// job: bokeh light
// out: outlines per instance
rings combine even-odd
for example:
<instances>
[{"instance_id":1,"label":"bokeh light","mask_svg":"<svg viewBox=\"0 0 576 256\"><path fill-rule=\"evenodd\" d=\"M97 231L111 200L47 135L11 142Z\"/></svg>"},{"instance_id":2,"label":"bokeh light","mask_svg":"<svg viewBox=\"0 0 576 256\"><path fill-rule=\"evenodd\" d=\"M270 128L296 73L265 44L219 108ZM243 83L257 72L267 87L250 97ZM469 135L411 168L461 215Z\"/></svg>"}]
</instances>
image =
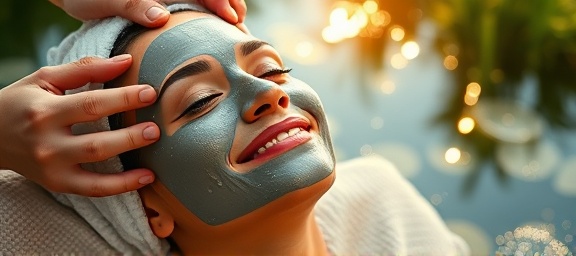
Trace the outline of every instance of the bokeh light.
<instances>
[{"instance_id":1,"label":"bokeh light","mask_svg":"<svg viewBox=\"0 0 576 256\"><path fill-rule=\"evenodd\" d=\"M460 133L464 134L468 134L473 130L475 126L475 120L469 117L463 117L458 123L458 129Z\"/></svg>"},{"instance_id":2,"label":"bokeh light","mask_svg":"<svg viewBox=\"0 0 576 256\"><path fill-rule=\"evenodd\" d=\"M372 0L368 0L363 3L363 7L365 11L369 14L372 14L377 12L378 10L378 3L376 1Z\"/></svg>"},{"instance_id":3,"label":"bokeh light","mask_svg":"<svg viewBox=\"0 0 576 256\"><path fill-rule=\"evenodd\" d=\"M390 30L390 35L392 40L396 41L400 41L404 39L405 35L405 31L402 27L398 26L396 26Z\"/></svg>"},{"instance_id":4,"label":"bokeh light","mask_svg":"<svg viewBox=\"0 0 576 256\"><path fill-rule=\"evenodd\" d=\"M398 53L393 55L390 61L392 67L399 70L403 69L408 65L408 61L402 54Z\"/></svg>"},{"instance_id":5,"label":"bokeh light","mask_svg":"<svg viewBox=\"0 0 576 256\"><path fill-rule=\"evenodd\" d=\"M502 143L497 146L495 154L497 163L501 166L504 171L514 177L526 181L539 181L549 177L552 174L560 159L560 149L553 142L546 140L542 140L530 146L520 144L506 143Z\"/></svg>"},{"instance_id":6,"label":"bokeh light","mask_svg":"<svg viewBox=\"0 0 576 256\"><path fill-rule=\"evenodd\" d=\"M401 52L404 57L409 60L415 59L420 53L420 49L419 44L413 41L409 41L405 43L404 43L401 48Z\"/></svg>"},{"instance_id":7,"label":"bokeh light","mask_svg":"<svg viewBox=\"0 0 576 256\"><path fill-rule=\"evenodd\" d=\"M461 158L462 155L460 149L453 147L447 150L445 154L445 160L447 163L454 164L458 162Z\"/></svg>"},{"instance_id":8,"label":"bokeh light","mask_svg":"<svg viewBox=\"0 0 576 256\"><path fill-rule=\"evenodd\" d=\"M563 163L553 181L553 188L555 192L561 195L571 197L576 197L576 156L572 156L572 157L568 159ZM565 225L570 226L570 223Z\"/></svg>"},{"instance_id":9,"label":"bokeh light","mask_svg":"<svg viewBox=\"0 0 576 256\"><path fill-rule=\"evenodd\" d=\"M458 66L459 63L457 58L455 56L451 55L447 56L446 56L444 60L444 67L449 70L455 70Z\"/></svg>"}]
</instances>

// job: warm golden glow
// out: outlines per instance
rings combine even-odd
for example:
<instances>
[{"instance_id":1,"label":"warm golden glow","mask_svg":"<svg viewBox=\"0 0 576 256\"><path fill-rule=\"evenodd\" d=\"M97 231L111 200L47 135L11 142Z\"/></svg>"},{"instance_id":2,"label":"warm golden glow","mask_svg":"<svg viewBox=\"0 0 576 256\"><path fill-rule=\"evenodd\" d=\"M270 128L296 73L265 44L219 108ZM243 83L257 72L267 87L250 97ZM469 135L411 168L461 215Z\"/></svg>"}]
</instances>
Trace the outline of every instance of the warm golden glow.
<instances>
[{"instance_id":1,"label":"warm golden glow","mask_svg":"<svg viewBox=\"0 0 576 256\"><path fill-rule=\"evenodd\" d=\"M380 88L383 93L386 94L390 94L394 93L394 92L396 88L395 83L392 81L387 80L382 83Z\"/></svg>"},{"instance_id":2,"label":"warm golden glow","mask_svg":"<svg viewBox=\"0 0 576 256\"><path fill-rule=\"evenodd\" d=\"M420 47L419 46L416 42L412 41L407 41L409 42L404 43L402 47L401 48L401 52L404 57L409 60L411 60L415 58L419 55L420 51Z\"/></svg>"},{"instance_id":3,"label":"warm golden glow","mask_svg":"<svg viewBox=\"0 0 576 256\"><path fill-rule=\"evenodd\" d=\"M389 13L385 11L381 10L376 13L370 15L370 20L373 25L377 27L385 26L389 24L391 19Z\"/></svg>"},{"instance_id":4,"label":"warm golden glow","mask_svg":"<svg viewBox=\"0 0 576 256\"><path fill-rule=\"evenodd\" d=\"M369 14L372 14L377 12L378 10L378 3L376 1L372 0L368 0L363 3L363 7L365 11Z\"/></svg>"},{"instance_id":5,"label":"warm golden glow","mask_svg":"<svg viewBox=\"0 0 576 256\"><path fill-rule=\"evenodd\" d=\"M397 26L392 29L391 29L390 33L392 40L396 41L400 41L404 39L405 35L405 32L403 28L398 26Z\"/></svg>"},{"instance_id":6,"label":"warm golden glow","mask_svg":"<svg viewBox=\"0 0 576 256\"><path fill-rule=\"evenodd\" d=\"M467 94L466 94L464 98L464 100L465 104L469 106L473 106L477 104L479 98L477 97L473 97Z\"/></svg>"},{"instance_id":7,"label":"warm golden glow","mask_svg":"<svg viewBox=\"0 0 576 256\"><path fill-rule=\"evenodd\" d=\"M473 130L475 126L475 120L469 117L463 117L458 123L458 129L460 133L464 134L468 134Z\"/></svg>"},{"instance_id":8,"label":"warm golden glow","mask_svg":"<svg viewBox=\"0 0 576 256\"><path fill-rule=\"evenodd\" d=\"M322 36L325 41L329 43L336 43L342 41L344 38L344 36L342 32L338 30L339 29L333 26L329 26L325 28L324 28L322 32Z\"/></svg>"},{"instance_id":9,"label":"warm golden glow","mask_svg":"<svg viewBox=\"0 0 576 256\"><path fill-rule=\"evenodd\" d=\"M461 156L461 151L457 148L453 147L453 148L448 149L445 154L445 158L446 162L450 164L454 164L458 162L460 160Z\"/></svg>"},{"instance_id":10,"label":"warm golden glow","mask_svg":"<svg viewBox=\"0 0 576 256\"><path fill-rule=\"evenodd\" d=\"M332 11L330 15L330 25L335 26L340 26L348 22L348 13L346 9L341 7L340 8L336 8L333 10Z\"/></svg>"},{"instance_id":11,"label":"warm golden glow","mask_svg":"<svg viewBox=\"0 0 576 256\"><path fill-rule=\"evenodd\" d=\"M401 54L395 54L391 59L391 66L396 69L401 69L405 68L408 64L408 60Z\"/></svg>"},{"instance_id":12,"label":"warm golden glow","mask_svg":"<svg viewBox=\"0 0 576 256\"><path fill-rule=\"evenodd\" d=\"M295 48L296 54L300 57L306 58L312 55L314 51L314 45L310 42L306 41L302 41L297 44Z\"/></svg>"},{"instance_id":13,"label":"warm golden glow","mask_svg":"<svg viewBox=\"0 0 576 256\"><path fill-rule=\"evenodd\" d=\"M444 65L446 69L451 70L455 70L458 66L458 60L455 56L451 55L448 55L444 60Z\"/></svg>"},{"instance_id":14,"label":"warm golden glow","mask_svg":"<svg viewBox=\"0 0 576 256\"><path fill-rule=\"evenodd\" d=\"M468 84L467 89L467 95L478 98L480 96L481 92L481 87L478 83L474 82Z\"/></svg>"}]
</instances>

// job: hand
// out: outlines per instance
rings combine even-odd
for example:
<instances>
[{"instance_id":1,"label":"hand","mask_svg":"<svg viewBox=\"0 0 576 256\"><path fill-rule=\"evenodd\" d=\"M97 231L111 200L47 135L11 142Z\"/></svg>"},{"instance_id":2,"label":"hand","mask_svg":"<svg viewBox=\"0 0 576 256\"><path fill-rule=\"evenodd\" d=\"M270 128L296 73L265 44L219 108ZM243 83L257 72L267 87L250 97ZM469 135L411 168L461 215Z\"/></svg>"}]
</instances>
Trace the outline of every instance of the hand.
<instances>
[{"instance_id":1,"label":"hand","mask_svg":"<svg viewBox=\"0 0 576 256\"><path fill-rule=\"evenodd\" d=\"M96 19L114 16L120 16L145 26L150 27L156 27L164 25L169 20L169 12L165 9L161 3L168 4L179 2L187 2L184 0L49 0L53 3L61 8L73 17L82 20ZM243 23L246 15L247 8L244 0L200 0L196 1L188 0L190 2L196 2L204 6L231 24Z\"/></svg>"},{"instance_id":2,"label":"hand","mask_svg":"<svg viewBox=\"0 0 576 256\"><path fill-rule=\"evenodd\" d=\"M93 162L107 159L126 151L148 145L156 141L160 133L159 128L152 122L143 123L119 130L73 136L70 127L77 123L91 121L116 113L143 107L152 104L156 99L156 94L153 88L147 85L137 85L113 89L90 91L69 95L63 95L63 91L82 86L89 82L102 82L110 80L127 70L133 61L130 55L121 55L111 59L85 58L73 63L42 68L30 75L0 90L0 128L0 169L11 169L52 191L90 196L104 196L122 193L140 188L154 180L154 175L150 170L138 169L115 174L100 174L81 169L79 163Z\"/></svg>"}]
</instances>

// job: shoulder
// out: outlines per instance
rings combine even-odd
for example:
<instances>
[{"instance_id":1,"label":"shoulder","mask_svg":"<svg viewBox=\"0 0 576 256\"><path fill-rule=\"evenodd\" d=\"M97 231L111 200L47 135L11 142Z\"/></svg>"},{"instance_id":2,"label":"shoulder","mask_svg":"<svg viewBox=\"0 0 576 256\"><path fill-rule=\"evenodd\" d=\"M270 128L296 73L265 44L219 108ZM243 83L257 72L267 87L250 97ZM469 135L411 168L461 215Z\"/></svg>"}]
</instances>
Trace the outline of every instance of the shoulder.
<instances>
[{"instance_id":1,"label":"shoulder","mask_svg":"<svg viewBox=\"0 0 576 256\"><path fill-rule=\"evenodd\" d=\"M10 254L41 254L45 253L56 254L115 254L108 245L77 215L70 209L56 202L50 194L41 187L10 170L0 170L0 221L0 245L1 251Z\"/></svg>"},{"instance_id":2,"label":"shoulder","mask_svg":"<svg viewBox=\"0 0 576 256\"><path fill-rule=\"evenodd\" d=\"M333 186L318 203L315 210L316 218L323 231L327 243L331 251L336 255L353 253L362 254L402 254L417 255L433 253L440 255L464 255L468 254L465 243L449 231L441 218L436 211L411 183L400 174L393 164L381 157L372 156L350 160L337 165L336 170L336 180Z\"/></svg>"}]
</instances>

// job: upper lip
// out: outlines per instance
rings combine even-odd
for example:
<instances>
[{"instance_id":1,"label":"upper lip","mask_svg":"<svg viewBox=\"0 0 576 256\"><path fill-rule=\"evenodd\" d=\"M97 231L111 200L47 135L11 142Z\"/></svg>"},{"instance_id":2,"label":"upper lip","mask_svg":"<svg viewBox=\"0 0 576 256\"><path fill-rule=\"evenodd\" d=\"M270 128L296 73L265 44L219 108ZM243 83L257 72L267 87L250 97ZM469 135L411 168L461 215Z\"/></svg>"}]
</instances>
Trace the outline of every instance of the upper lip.
<instances>
[{"instance_id":1,"label":"upper lip","mask_svg":"<svg viewBox=\"0 0 576 256\"><path fill-rule=\"evenodd\" d=\"M260 147L264 147L266 143L274 139L279 133L286 132L293 128L301 128L308 131L311 125L310 125L309 121L299 117L289 117L282 121L271 126L267 128L258 135L238 156L237 163L244 163L250 161Z\"/></svg>"}]
</instances>

